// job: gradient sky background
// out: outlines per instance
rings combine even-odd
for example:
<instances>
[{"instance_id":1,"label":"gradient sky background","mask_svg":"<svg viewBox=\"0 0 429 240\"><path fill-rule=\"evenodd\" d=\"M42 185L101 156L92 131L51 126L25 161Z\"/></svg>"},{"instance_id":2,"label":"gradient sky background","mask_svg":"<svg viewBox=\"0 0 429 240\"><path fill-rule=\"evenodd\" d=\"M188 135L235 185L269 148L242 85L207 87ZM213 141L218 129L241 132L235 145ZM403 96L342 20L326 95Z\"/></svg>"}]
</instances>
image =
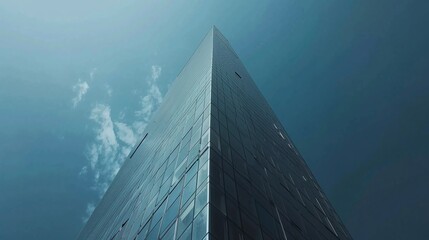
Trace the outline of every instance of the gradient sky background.
<instances>
[{"instance_id":1,"label":"gradient sky background","mask_svg":"<svg viewBox=\"0 0 429 240\"><path fill-rule=\"evenodd\" d=\"M80 0L69 1L47 0L1 0L0 5L0 239L75 239L86 219L119 167L123 157L139 136L139 132L162 99L172 82L212 25L216 25L229 40L307 162L355 239L425 239L429 223L429 52L429 1L369 0L306 0L262 1L258 0L226 1L168 1L106 0L102 1Z\"/></svg>"}]
</instances>

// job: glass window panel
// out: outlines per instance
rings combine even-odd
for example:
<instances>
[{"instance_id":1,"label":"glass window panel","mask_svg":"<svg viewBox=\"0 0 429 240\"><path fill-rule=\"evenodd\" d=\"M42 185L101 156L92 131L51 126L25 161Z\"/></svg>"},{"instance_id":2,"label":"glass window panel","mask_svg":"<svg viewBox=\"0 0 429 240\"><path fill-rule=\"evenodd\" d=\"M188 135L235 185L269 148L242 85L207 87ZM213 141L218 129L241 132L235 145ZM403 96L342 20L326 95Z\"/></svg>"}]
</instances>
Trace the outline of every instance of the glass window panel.
<instances>
[{"instance_id":1,"label":"glass window panel","mask_svg":"<svg viewBox=\"0 0 429 240\"><path fill-rule=\"evenodd\" d=\"M223 164L224 175L227 175L233 179L234 173L234 171L232 165L227 162L224 161Z\"/></svg>"},{"instance_id":2,"label":"glass window panel","mask_svg":"<svg viewBox=\"0 0 429 240\"><path fill-rule=\"evenodd\" d=\"M184 149L179 153L178 160L176 165L178 165L182 163L186 158L187 154L188 156L189 146L190 142L188 142L184 147Z\"/></svg>"},{"instance_id":3,"label":"glass window panel","mask_svg":"<svg viewBox=\"0 0 429 240\"><path fill-rule=\"evenodd\" d=\"M164 175L167 165L167 164L165 161L164 163L159 169L157 174L160 175L162 174L162 178L160 179L161 181L165 179L163 179L165 175L165 173Z\"/></svg>"},{"instance_id":4,"label":"glass window panel","mask_svg":"<svg viewBox=\"0 0 429 240\"><path fill-rule=\"evenodd\" d=\"M175 233L176 223L170 226L170 227L161 239L164 240L172 240L176 239L174 237Z\"/></svg>"},{"instance_id":5,"label":"glass window panel","mask_svg":"<svg viewBox=\"0 0 429 240\"><path fill-rule=\"evenodd\" d=\"M170 155L169 158L168 164L170 164L174 163L175 158L176 159L179 149L179 145L176 146L176 147Z\"/></svg>"},{"instance_id":6,"label":"glass window panel","mask_svg":"<svg viewBox=\"0 0 429 240\"><path fill-rule=\"evenodd\" d=\"M196 181L197 177L195 176L194 176L185 187L183 191L182 198L182 203L186 203L191 196L192 196L196 189Z\"/></svg>"},{"instance_id":7,"label":"glass window panel","mask_svg":"<svg viewBox=\"0 0 429 240\"><path fill-rule=\"evenodd\" d=\"M181 240L188 240L192 238L192 224L191 224L178 239Z\"/></svg>"},{"instance_id":8,"label":"glass window panel","mask_svg":"<svg viewBox=\"0 0 429 240\"><path fill-rule=\"evenodd\" d=\"M200 168L207 160L208 162L209 156L209 151L206 149L202 154L199 161L200 163Z\"/></svg>"},{"instance_id":9,"label":"glass window panel","mask_svg":"<svg viewBox=\"0 0 429 240\"><path fill-rule=\"evenodd\" d=\"M205 186L202 191L197 194L195 206L195 215L199 213L199 212L208 201L208 195L207 186Z\"/></svg>"},{"instance_id":10,"label":"glass window panel","mask_svg":"<svg viewBox=\"0 0 429 240\"><path fill-rule=\"evenodd\" d=\"M156 223L160 220L164 213L164 211L166 204L167 201L165 199L164 201L160 206L155 212L152 218L152 223Z\"/></svg>"},{"instance_id":11,"label":"glass window panel","mask_svg":"<svg viewBox=\"0 0 429 240\"><path fill-rule=\"evenodd\" d=\"M168 182L168 184L171 184L171 180L170 176L174 173L175 169L174 164L170 164L172 165L169 165L167 169L166 169L164 182ZM167 181L170 180L169 182Z\"/></svg>"},{"instance_id":12,"label":"glass window panel","mask_svg":"<svg viewBox=\"0 0 429 240\"><path fill-rule=\"evenodd\" d=\"M221 152L221 146L220 139L218 135L214 130L212 133L211 131L211 146L218 151Z\"/></svg>"},{"instance_id":13,"label":"glass window panel","mask_svg":"<svg viewBox=\"0 0 429 240\"><path fill-rule=\"evenodd\" d=\"M212 118L208 117L204 120L202 127L202 132L206 132L209 128L210 124L210 119Z\"/></svg>"},{"instance_id":14,"label":"glass window panel","mask_svg":"<svg viewBox=\"0 0 429 240\"><path fill-rule=\"evenodd\" d=\"M207 105L207 107L205 109L203 115L204 113L203 117L206 119L210 117L207 116L209 116L211 111L211 107ZM204 123L203 124L204 126Z\"/></svg>"},{"instance_id":15,"label":"glass window panel","mask_svg":"<svg viewBox=\"0 0 429 240\"><path fill-rule=\"evenodd\" d=\"M194 145L189 152L188 157L188 158L190 162L196 158L199 154L200 145L198 143Z\"/></svg>"},{"instance_id":16,"label":"glass window panel","mask_svg":"<svg viewBox=\"0 0 429 240\"><path fill-rule=\"evenodd\" d=\"M239 157L244 157L244 150L242 145L239 139L233 136L230 137L230 142L233 149L237 151L237 153L241 156Z\"/></svg>"},{"instance_id":17,"label":"glass window panel","mask_svg":"<svg viewBox=\"0 0 429 240\"><path fill-rule=\"evenodd\" d=\"M147 223L145 222L148 222L150 215L152 212L155 205L155 200L153 199L148 205L145 210L145 212L142 218L142 222L140 223L143 225Z\"/></svg>"},{"instance_id":18,"label":"glass window panel","mask_svg":"<svg viewBox=\"0 0 429 240\"><path fill-rule=\"evenodd\" d=\"M176 217L177 217L180 205L180 198L177 198L166 211L163 220L161 230L162 233Z\"/></svg>"},{"instance_id":19,"label":"glass window panel","mask_svg":"<svg viewBox=\"0 0 429 240\"><path fill-rule=\"evenodd\" d=\"M201 145L200 149L202 150L203 149L207 146L208 142L209 142L210 132L208 129L203 135L201 139Z\"/></svg>"},{"instance_id":20,"label":"glass window panel","mask_svg":"<svg viewBox=\"0 0 429 240\"><path fill-rule=\"evenodd\" d=\"M242 219L243 229L244 231L255 239L262 239L261 229L260 228L256 222L249 216L248 215L243 213L242 215Z\"/></svg>"},{"instance_id":21,"label":"glass window panel","mask_svg":"<svg viewBox=\"0 0 429 240\"><path fill-rule=\"evenodd\" d=\"M183 177L181 181L180 179L180 181L174 188L170 193L169 196L169 200L167 208L170 207L174 200L180 196L182 190L183 182Z\"/></svg>"},{"instance_id":22,"label":"glass window panel","mask_svg":"<svg viewBox=\"0 0 429 240\"><path fill-rule=\"evenodd\" d=\"M221 124L226 127L227 126L227 122L226 117L222 111L219 111L219 120Z\"/></svg>"},{"instance_id":23,"label":"glass window panel","mask_svg":"<svg viewBox=\"0 0 429 240\"><path fill-rule=\"evenodd\" d=\"M135 236L140 226L140 220L142 216L143 212L142 209L139 209L134 212L135 215L131 221L132 221L130 226L131 226L128 231L128 233L134 236Z\"/></svg>"},{"instance_id":24,"label":"glass window panel","mask_svg":"<svg viewBox=\"0 0 429 240\"><path fill-rule=\"evenodd\" d=\"M149 231L147 238L145 239L150 240L157 240L158 238L159 229L160 221L158 221L154 226L150 232Z\"/></svg>"},{"instance_id":25,"label":"glass window panel","mask_svg":"<svg viewBox=\"0 0 429 240\"><path fill-rule=\"evenodd\" d=\"M142 229L138 232L138 236L137 239L140 240L141 240L145 239L147 231L148 231L149 224L145 224L147 225L143 226L143 228L140 228Z\"/></svg>"},{"instance_id":26,"label":"glass window panel","mask_svg":"<svg viewBox=\"0 0 429 240\"><path fill-rule=\"evenodd\" d=\"M191 139L191 144L190 142L191 146L192 146L200 142L201 134L201 126L199 127L194 127L195 131L193 130L194 132Z\"/></svg>"},{"instance_id":27,"label":"glass window panel","mask_svg":"<svg viewBox=\"0 0 429 240\"><path fill-rule=\"evenodd\" d=\"M225 187L225 191L229 194L234 198L237 199L237 195L235 183L231 177L227 174L224 174Z\"/></svg>"},{"instance_id":28,"label":"glass window panel","mask_svg":"<svg viewBox=\"0 0 429 240\"><path fill-rule=\"evenodd\" d=\"M198 173L198 182L197 186L200 186L203 182L208 176L209 170L209 165L207 161L199 170Z\"/></svg>"},{"instance_id":29,"label":"glass window panel","mask_svg":"<svg viewBox=\"0 0 429 240\"><path fill-rule=\"evenodd\" d=\"M193 133L192 133L193 135L197 133L201 133L202 118L202 114L201 113L197 113L196 111L196 113L198 116L198 118L193 127Z\"/></svg>"},{"instance_id":30,"label":"glass window panel","mask_svg":"<svg viewBox=\"0 0 429 240\"><path fill-rule=\"evenodd\" d=\"M221 148L223 159L225 159L227 162L232 164L231 153L231 149L227 142L221 140Z\"/></svg>"},{"instance_id":31,"label":"glass window panel","mask_svg":"<svg viewBox=\"0 0 429 240\"><path fill-rule=\"evenodd\" d=\"M178 166L177 167L174 173L172 184L174 184L179 180L181 175L183 174L186 169L186 161L182 161L182 163Z\"/></svg>"},{"instance_id":32,"label":"glass window panel","mask_svg":"<svg viewBox=\"0 0 429 240\"><path fill-rule=\"evenodd\" d=\"M215 238L216 239L228 239L227 223L225 215L220 212L217 208L209 205L211 209L210 210L210 223L209 221L210 227L210 232Z\"/></svg>"},{"instance_id":33,"label":"glass window panel","mask_svg":"<svg viewBox=\"0 0 429 240\"><path fill-rule=\"evenodd\" d=\"M243 236L241 230L232 222L228 220L228 225L229 239L234 240L239 239L243 239Z\"/></svg>"},{"instance_id":34,"label":"glass window panel","mask_svg":"<svg viewBox=\"0 0 429 240\"><path fill-rule=\"evenodd\" d=\"M228 197L226 199L227 215L237 226L241 226L241 223L239 210L238 206L234 200Z\"/></svg>"},{"instance_id":35,"label":"glass window panel","mask_svg":"<svg viewBox=\"0 0 429 240\"><path fill-rule=\"evenodd\" d=\"M202 101L201 100L198 104L196 111L196 113L202 113L203 111L204 106L204 102Z\"/></svg>"},{"instance_id":36,"label":"glass window panel","mask_svg":"<svg viewBox=\"0 0 429 240\"><path fill-rule=\"evenodd\" d=\"M186 174L186 182L189 182L192 177L197 173L198 169L198 161L196 161L189 169Z\"/></svg>"},{"instance_id":37,"label":"glass window panel","mask_svg":"<svg viewBox=\"0 0 429 240\"><path fill-rule=\"evenodd\" d=\"M189 142L192 135L192 128L189 130L188 131L184 137L183 136L182 142L186 143Z\"/></svg>"},{"instance_id":38,"label":"glass window panel","mask_svg":"<svg viewBox=\"0 0 429 240\"><path fill-rule=\"evenodd\" d=\"M193 224L193 230L192 239L195 240L199 240L203 238L206 234L208 231L208 203L202 210L195 218Z\"/></svg>"},{"instance_id":39,"label":"glass window panel","mask_svg":"<svg viewBox=\"0 0 429 240\"><path fill-rule=\"evenodd\" d=\"M263 207L259 204L257 204L257 208L258 212L259 220L263 229L269 233L270 235L271 236L277 238L276 222L273 216Z\"/></svg>"},{"instance_id":40,"label":"glass window panel","mask_svg":"<svg viewBox=\"0 0 429 240\"><path fill-rule=\"evenodd\" d=\"M331 222L328 217L325 217L325 219L328 224L330 230L337 236L338 236L338 235L333 226Z\"/></svg>"},{"instance_id":41,"label":"glass window panel","mask_svg":"<svg viewBox=\"0 0 429 240\"><path fill-rule=\"evenodd\" d=\"M211 169L210 174L210 182L217 185L219 187L223 189L224 184L223 181L223 174L221 169L218 165L212 164L211 164L210 169ZM214 163L213 162L213 160L211 160L210 163Z\"/></svg>"},{"instance_id":42,"label":"glass window panel","mask_svg":"<svg viewBox=\"0 0 429 240\"><path fill-rule=\"evenodd\" d=\"M244 189L249 192L252 192L252 186L248 180L244 178L241 174L237 174L237 171L235 175L235 177L236 185Z\"/></svg>"},{"instance_id":43,"label":"glass window panel","mask_svg":"<svg viewBox=\"0 0 429 240\"><path fill-rule=\"evenodd\" d=\"M234 168L237 171L241 174L246 177L248 177L247 166L246 162L245 161L237 152L233 150L232 153L232 157Z\"/></svg>"},{"instance_id":44,"label":"glass window panel","mask_svg":"<svg viewBox=\"0 0 429 240\"><path fill-rule=\"evenodd\" d=\"M210 203L212 204L225 215L226 215L225 196L224 192L214 185L212 184L210 184Z\"/></svg>"},{"instance_id":45,"label":"glass window panel","mask_svg":"<svg viewBox=\"0 0 429 240\"><path fill-rule=\"evenodd\" d=\"M178 222L177 231L177 235L180 236L185 229L190 225L193 219L194 213L193 215L194 205L194 201L191 201L190 203L185 209L179 217Z\"/></svg>"},{"instance_id":46,"label":"glass window panel","mask_svg":"<svg viewBox=\"0 0 429 240\"><path fill-rule=\"evenodd\" d=\"M168 193L170 186L170 181L166 181L161 187L160 192L159 190L159 194L160 198L163 198Z\"/></svg>"},{"instance_id":47,"label":"glass window panel","mask_svg":"<svg viewBox=\"0 0 429 240\"><path fill-rule=\"evenodd\" d=\"M249 193L245 190L243 188L239 187L238 189L238 193L239 199L240 207L244 208L244 209L254 216L256 216L256 210L254 198L252 197L250 193Z\"/></svg>"}]
</instances>

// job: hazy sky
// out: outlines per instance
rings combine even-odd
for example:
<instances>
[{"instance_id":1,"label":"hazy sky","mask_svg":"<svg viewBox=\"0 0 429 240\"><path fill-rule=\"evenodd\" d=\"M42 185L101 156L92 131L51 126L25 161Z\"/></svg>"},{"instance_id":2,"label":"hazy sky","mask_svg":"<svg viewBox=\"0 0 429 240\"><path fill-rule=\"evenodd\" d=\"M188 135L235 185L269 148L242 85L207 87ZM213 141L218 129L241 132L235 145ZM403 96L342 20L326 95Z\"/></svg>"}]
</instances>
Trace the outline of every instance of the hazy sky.
<instances>
[{"instance_id":1,"label":"hazy sky","mask_svg":"<svg viewBox=\"0 0 429 240\"><path fill-rule=\"evenodd\" d=\"M74 239L135 141L167 91L169 86L212 25L216 25L229 40L306 160L349 230L355 239L424 239L429 221L429 58L428 1L370 0L349 0L207 1L79 0L69 1L47 0L1 0L0 5L0 239Z\"/></svg>"}]
</instances>

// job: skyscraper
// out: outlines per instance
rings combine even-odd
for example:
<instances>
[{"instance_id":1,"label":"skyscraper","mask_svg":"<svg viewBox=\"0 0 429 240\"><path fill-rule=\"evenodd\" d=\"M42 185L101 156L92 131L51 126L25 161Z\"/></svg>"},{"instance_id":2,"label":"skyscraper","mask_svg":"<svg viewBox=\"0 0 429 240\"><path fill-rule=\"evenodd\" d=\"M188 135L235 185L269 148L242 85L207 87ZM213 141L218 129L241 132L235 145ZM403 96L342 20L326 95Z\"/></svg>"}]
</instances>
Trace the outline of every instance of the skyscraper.
<instances>
[{"instance_id":1,"label":"skyscraper","mask_svg":"<svg viewBox=\"0 0 429 240\"><path fill-rule=\"evenodd\" d=\"M162 104L149 123L141 140L133 150L80 234L79 239L218 239L288 239L324 240L329 239L352 239L289 137L228 42L217 29L213 27L173 83Z\"/></svg>"}]
</instances>

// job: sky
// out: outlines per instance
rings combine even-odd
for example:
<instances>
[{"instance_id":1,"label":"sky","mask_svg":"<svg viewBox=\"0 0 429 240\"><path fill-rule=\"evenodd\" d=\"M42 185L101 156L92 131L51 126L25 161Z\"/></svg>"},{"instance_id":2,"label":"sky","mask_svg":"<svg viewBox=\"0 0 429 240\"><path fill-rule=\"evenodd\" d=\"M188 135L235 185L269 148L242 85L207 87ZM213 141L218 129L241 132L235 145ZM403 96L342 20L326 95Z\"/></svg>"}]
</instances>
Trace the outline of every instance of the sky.
<instances>
[{"instance_id":1,"label":"sky","mask_svg":"<svg viewBox=\"0 0 429 240\"><path fill-rule=\"evenodd\" d=\"M282 0L259 1L193 0L186 1L88 0L61 1L2 0L0 4L0 239L75 239L134 144L139 138L150 117L160 104L170 85L212 25L216 25L228 39L293 140L350 232L355 239L424 239L429 221L429 193L427 185L429 178L429 40L428 19L429 1L371 0Z\"/></svg>"}]
</instances>

